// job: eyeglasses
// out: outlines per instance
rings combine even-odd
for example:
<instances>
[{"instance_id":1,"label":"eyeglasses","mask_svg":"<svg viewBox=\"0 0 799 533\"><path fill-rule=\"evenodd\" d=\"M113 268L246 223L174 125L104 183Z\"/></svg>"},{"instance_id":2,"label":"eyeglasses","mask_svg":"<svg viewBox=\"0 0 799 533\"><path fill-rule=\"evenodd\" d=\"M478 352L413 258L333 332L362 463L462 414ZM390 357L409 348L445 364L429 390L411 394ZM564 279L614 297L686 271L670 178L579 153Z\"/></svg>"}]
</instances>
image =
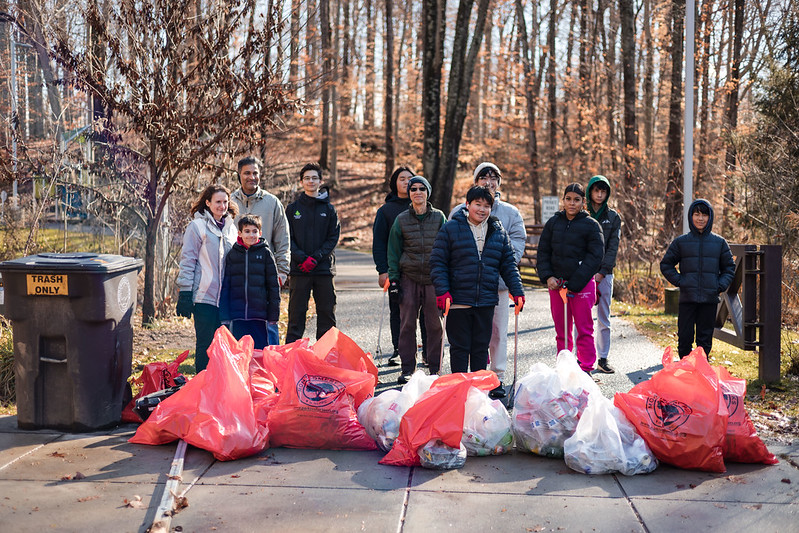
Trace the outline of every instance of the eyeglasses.
<instances>
[{"instance_id":1,"label":"eyeglasses","mask_svg":"<svg viewBox=\"0 0 799 533\"><path fill-rule=\"evenodd\" d=\"M321 180L321 178L317 176L307 176L302 178L302 181L308 182L319 181Z\"/></svg>"},{"instance_id":2,"label":"eyeglasses","mask_svg":"<svg viewBox=\"0 0 799 533\"><path fill-rule=\"evenodd\" d=\"M409 192L426 192L426 187L413 187L409 189Z\"/></svg>"}]
</instances>

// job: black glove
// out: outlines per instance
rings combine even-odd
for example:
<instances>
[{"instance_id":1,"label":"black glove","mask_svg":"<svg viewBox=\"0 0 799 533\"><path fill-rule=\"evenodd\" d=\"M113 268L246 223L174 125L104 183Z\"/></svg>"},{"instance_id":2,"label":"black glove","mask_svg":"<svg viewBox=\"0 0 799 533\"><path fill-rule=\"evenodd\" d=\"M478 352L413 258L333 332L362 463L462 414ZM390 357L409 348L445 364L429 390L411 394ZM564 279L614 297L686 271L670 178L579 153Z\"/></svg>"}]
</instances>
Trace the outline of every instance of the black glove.
<instances>
[{"instance_id":1,"label":"black glove","mask_svg":"<svg viewBox=\"0 0 799 533\"><path fill-rule=\"evenodd\" d=\"M191 318L193 310L193 304L192 291L180 291L178 301L176 307L176 312L177 316L183 316L181 317Z\"/></svg>"},{"instance_id":2,"label":"black glove","mask_svg":"<svg viewBox=\"0 0 799 533\"><path fill-rule=\"evenodd\" d=\"M402 294L400 283L397 281L391 281L389 286L388 293L389 291L389 296L397 299L401 298Z\"/></svg>"}]
</instances>

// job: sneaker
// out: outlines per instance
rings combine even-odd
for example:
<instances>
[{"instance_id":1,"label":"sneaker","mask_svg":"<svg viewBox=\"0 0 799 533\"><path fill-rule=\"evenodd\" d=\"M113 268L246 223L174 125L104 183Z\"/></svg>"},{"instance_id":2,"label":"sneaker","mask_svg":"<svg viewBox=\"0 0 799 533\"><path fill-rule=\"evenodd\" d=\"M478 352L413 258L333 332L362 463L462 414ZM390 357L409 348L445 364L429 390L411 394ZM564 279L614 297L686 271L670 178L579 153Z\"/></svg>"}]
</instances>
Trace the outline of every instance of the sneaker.
<instances>
[{"instance_id":1,"label":"sneaker","mask_svg":"<svg viewBox=\"0 0 799 533\"><path fill-rule=\"evenodd\" d=\"M388 366L400 366L401 364L401 359L398 353L396 352L389 358L388 362Z\"/></svg>"},{"instance_id":2,"label":"sneaker","mask_svg":"<svg viewBox=\"0 0 799 533\"><path fill-rule=\"evenodd\" d=\"M409 382L412 376L413 375L409 373L407 374L401 374L398 379L397 382L399 384L405 384Z\"/></svg>"},{"instance_id":3,"label":"sneaker","mask_svg":"<svg viewBox=\"0 0 799 533\"><path fill-rule=\"evenodd\" d=\"M500 382L499 386L489 392L489 397L492 399L500 399L506 397L506 392L502 382Z\"/></svg>"},{"instance_id":4,"label":"sneaker","mask_svg":"<svg viewBox=\"0 0 799 533\"><path fill-rule=\"evenodd\" d=\"M597 371L602 373L611 374L615 373L615 371L608 363L607 358L599 358L597 364Z\"/></svg>"}]
</instances>

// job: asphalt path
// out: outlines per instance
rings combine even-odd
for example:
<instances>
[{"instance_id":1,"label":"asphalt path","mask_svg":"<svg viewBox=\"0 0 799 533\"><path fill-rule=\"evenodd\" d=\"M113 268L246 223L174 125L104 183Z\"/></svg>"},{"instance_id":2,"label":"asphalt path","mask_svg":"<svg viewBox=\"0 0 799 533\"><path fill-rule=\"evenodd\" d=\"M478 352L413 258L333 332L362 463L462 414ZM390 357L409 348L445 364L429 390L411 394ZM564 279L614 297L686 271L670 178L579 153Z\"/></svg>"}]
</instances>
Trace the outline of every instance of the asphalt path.
<instances>
[{"instance_id":1,"label":"asphalt path","mask_svg":"<svg viewBox=\"0 0 799 533\"><path fill-rule=\"evenodd\" d=\"M377 285L377 274L370 254L341 249L336 252L337 327L358 343L361 348L373 354L379 366L380 383L377 392L398 386L399 367L386 365L393 350L388 323L388 307L384 291ZM608 398L618 391L628 391L634 384L647 379L661 367L662 350L639 333L632 324L617 316L611 316L611 346L609 361L616 371L615 375L594 373L600 380L600 387ZM556 356L555 331L549 308L549 298L546 288L529 288L525 289L526 305L519 315L518 336L517 377L521 379L537 361L554 366ZM516 340L512 310L508 332L508 364L504 384L509 385L513 378L513 351ZM315 340L315 316L309 316L305 334ZM443 369L445 373L450 372L448 346L446 342ZM421 363L421 348L418 357L420 370L425 370ZM417 332L417 344L421 344L421 335Z\"/></svg>"}]
</instances>

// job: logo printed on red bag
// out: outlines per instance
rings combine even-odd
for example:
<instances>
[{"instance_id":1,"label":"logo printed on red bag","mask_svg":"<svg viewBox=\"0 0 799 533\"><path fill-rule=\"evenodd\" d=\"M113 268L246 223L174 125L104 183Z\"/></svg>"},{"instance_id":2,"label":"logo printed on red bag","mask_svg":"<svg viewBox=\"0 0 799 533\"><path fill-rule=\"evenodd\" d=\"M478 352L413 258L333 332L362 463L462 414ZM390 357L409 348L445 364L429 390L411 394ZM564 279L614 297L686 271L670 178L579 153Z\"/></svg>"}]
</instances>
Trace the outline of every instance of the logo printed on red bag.
<instances>
[{"instance_id":1,"label":"logo printed on red bag","mask_svg":"<svg viewBox=\"0 0 799 533\"><path fill-rule=\"evenodd\" d=\"M729 413L729 417L732 418L737 411L739 406L739 396L735 394L731 394L723 393L723 396Z\"/></svg>"},{"instance_id":2,"label":"logo printed on red bag","mask_svg":"<svg viewBox=\"0 0 799 533\"><path fill-rule=\"evenodd\" d=\"M323 376L305 374L297 383L297 395L300 402L308 406L316 408L326 407L335 401L345 389L345 385L341 381L331 378Z\"/></svg>"},{"instance_id":3,"label":"logo printed on red bag","mask_svg":"<svg viewBox=\"0 0 799 533\"><path fill-rule=\"evenodd\" d=\"M651 421L656 427L670 430L674 430L686 422L692 413L691 407L684 403L676 400L664 400L656 396L648 397L646 402L647 412Z\"/></svg>"}]
</instances>

